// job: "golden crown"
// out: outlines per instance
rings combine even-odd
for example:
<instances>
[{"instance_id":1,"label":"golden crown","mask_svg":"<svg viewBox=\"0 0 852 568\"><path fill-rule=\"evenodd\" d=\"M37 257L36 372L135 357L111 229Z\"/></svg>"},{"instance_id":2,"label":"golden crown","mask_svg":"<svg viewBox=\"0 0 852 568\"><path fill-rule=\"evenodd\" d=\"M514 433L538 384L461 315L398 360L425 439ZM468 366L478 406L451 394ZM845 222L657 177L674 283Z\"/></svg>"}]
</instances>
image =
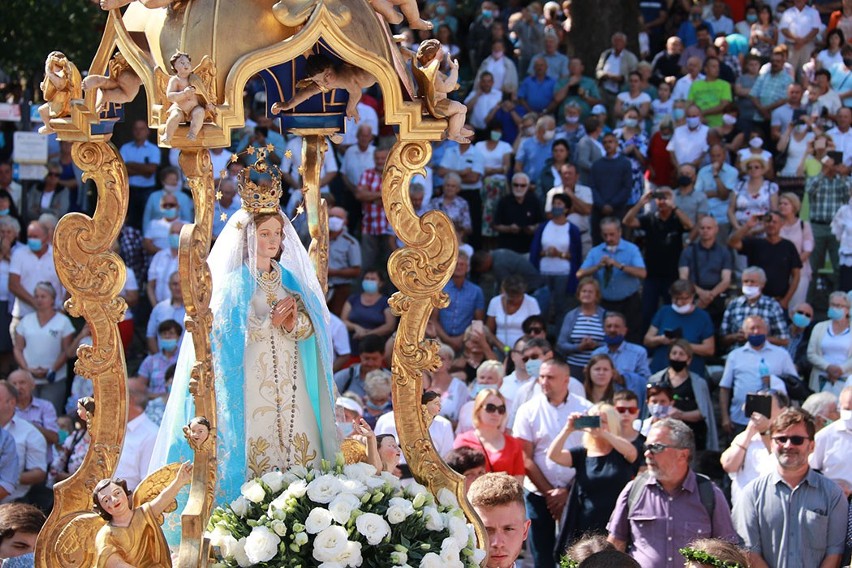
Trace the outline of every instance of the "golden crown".
<instances>
[{"instance_id":1,"label":"golden crown","mask_svg":"<svg viewBox=\"0 0 852 568\"><path fill-rule=\"evenodd\" d=\"M277 166L266 162L267 148L255 148L256 159L255 163L242 169L238 175L238 189L242 202L242 208L252 214L271 213L278 213L280 209L280 201L282 196L281 177L281 171ZM260 180L257 184L251 178L253 173L258 174Z\"/></svg>"}]
</instances>

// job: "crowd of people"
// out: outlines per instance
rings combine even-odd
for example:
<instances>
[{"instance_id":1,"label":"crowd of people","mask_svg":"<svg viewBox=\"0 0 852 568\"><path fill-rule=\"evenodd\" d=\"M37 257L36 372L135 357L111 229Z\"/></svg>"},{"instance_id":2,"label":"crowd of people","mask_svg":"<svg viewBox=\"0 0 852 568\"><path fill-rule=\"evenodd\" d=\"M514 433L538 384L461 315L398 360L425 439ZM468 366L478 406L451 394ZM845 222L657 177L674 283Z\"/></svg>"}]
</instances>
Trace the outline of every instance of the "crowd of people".
<instances>
[{"instance_id":1,"label":"crowd of people","mask_svg":"<svg viewBox=\"0 0 852 568\"><path fill-rule=\"evenodd\" d=\"M614 34L594 67L567 53L565 40L572 28L570 5L482 1L471 10L453 0L428 0L419 7L433 30L397 29L409 49L434 36L461 66L462 91L472 143L433 142L431 163L409 185L410 204L418 215L441 210L454 223L459 243L459 259L444 290L450 302L429 320L425 335L440 342L440 367L423 375L422 411L437 451L470 487L470 499L490 531L492 568L514 564L528 534L525 558L537 567L554 567L565 552L577 565L591 552L628 555L641 566L714 566L707 557L755 567L841 566L852 544L847 538L852 473L844 457L852 447L852 304L852 67L852 1L647 0L640 3L640 35ZM62 311L66 293L56 272L52 231L62 214L93 211L94 194L71 159L70 144L50 138L47 176L37 183L14 180L12 163L0 162L0 493L4 502L26 502L50 511L52 484L73 474L88 450L87 422L95 412L91 382L72 373L78 345L92 343L89 328ZM328 301L342 434L373 442L383 470L410 475L397 441L390 369L397 319L388 300L395 290L386 260L401 245L383 209L380 183L394 133L384 121L380 91L366 90L339 143L328 145L319 182L329 205ZM132 489L145 477L184 333L185 307L177 265L180 229L194 218L193 203L175 151L160 150L145 120L130 120L114 134L129 173L130 207L114 249L126 263L126 314L119 327L129 369L127 434L117 473ZM247 149L272 147L268 159L282 169L283 206L306 244L310 238L301 204L301 141L268 116L263 84L256 76L246 85L246 128L234 132L231 148L211 150L212 171L223 172L214 214L214 239L240 206L236 175L255 159Z\"/></svg>"}]
</instances>

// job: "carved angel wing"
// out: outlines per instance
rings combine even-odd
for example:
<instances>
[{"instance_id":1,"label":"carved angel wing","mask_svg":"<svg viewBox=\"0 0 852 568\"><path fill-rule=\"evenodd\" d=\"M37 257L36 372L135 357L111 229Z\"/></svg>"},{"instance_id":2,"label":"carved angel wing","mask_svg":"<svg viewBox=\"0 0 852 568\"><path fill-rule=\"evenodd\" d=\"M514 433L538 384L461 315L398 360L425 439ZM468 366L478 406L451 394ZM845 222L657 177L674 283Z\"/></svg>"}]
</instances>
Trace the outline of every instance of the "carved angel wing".
<instances>
[{"instance_id":1,"label":"carved angel wing","mask_svg":"<svg viewBox=\"0 0 852 568\"><path fill-rule=\"evenodd\" d=\"M438 71L439 61L433 60L430 64L424 67L415 64L410 67L412 71L418 88L418 95L424 102L427 112L431 115L438 118L443 118L442 114L435 106L435 75Z\"/></svg>"},{"instance_id":2,"label":"carved angel wing","mask_svg":"<svg viewBox=\"0 0 852 568\"><path fill-rule=\"evenodd\" d=\"M142 480L133 493L133 507L136 508L145 503L149 502L159 495L171 482L176 477L178 470L181 466L180 462L166 465L152 473ZM174 511L177 507L176 501L172 501L168 506L164 512ZM162 514L158 520L161 525L163 521Z\"/></svg>"},{"instance_id":3,"label":"carved angel wing","mask_svg":"<svg viewBox=\"0 0 852 568\"><path fill-rule=\"evenodd\" d=\"M87 568L94 566L96 554L93 544L99 530L106 525L106 521L96 514L92 513L87 513L73 517L61 531L58 537L55 549L59 565L68 568Z\"/></svg>"},{"instance_id":4,"label":"carved angel wing","mask_svg":"<svg viewBox=\"0 0 852 568\"><path fill-rule=\"evenodd\" d=\"M193 73L197 75L201 80L209 97L208 102L214 104L218 104L218 95L215 77L217 72L213 60L209 55L205 55L197 66L194 68Z\"/></svg>"}]
</instances>

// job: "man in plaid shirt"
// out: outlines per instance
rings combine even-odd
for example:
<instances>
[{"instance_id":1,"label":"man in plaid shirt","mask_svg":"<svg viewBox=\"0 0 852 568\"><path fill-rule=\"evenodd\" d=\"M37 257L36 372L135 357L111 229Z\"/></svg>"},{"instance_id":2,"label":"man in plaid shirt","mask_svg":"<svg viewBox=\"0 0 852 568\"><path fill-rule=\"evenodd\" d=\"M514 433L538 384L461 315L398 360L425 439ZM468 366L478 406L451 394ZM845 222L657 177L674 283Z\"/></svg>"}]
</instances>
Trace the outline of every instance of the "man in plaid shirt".
<instances>
[{"instance_id":1,"label":"man in plaid shirt","mask_svg":"<svg viewBox=\"0 0 852 568\"><path fill-rule=\"evenodd\" d=\"M762 268L754 266L745 269L742 274L742 286L743 296L738 297L729 303L724 313L721 328L722 344L726 347L737 347L743 344L747 339L742 327L746 317L754 315L762 317L768 328L769 332L767 339L770 343L781 346L786 346L790 339L785 313L780 304L773 298L764 296L762 292L766 282L766 275Z\"/></svg>"},{"instance_id":2,"label":"man in plaid shirt","mask_svg":"<svg viewBox=\"0 0 852 568\"><path fill-rule=\"evenodd\" d=\"M827 156L823 158L822 173L808 179L805 188L810 200L810 221L814 238L814 248L809 260L815 275L825 266L826 252L829 256L834 270L834 284L840 282L837 276L840 264L838 254L839 243L831 230L831 222L836 212L848 202L850 194L850 177L839 175L837 169L840 164L835 164L831 157ZM813 294L817 278L812 278L809 293L809 298Z\"/></svg>"},{"instance_id":3,"label":"man in plaid shirt","mask_svg":"<svg viewBox=\"0 0 852 568\"><path fill-rule=\"evenodd\" d=\"M390 254L395 249L395 237L384 211L382 199L382 174L389 151L385 148L379 148L374 151L374 168L364 171L361 177L355 193L356 199L362 203L361 249L363 270L384 269Z\"/></svg>"}]
</instances>

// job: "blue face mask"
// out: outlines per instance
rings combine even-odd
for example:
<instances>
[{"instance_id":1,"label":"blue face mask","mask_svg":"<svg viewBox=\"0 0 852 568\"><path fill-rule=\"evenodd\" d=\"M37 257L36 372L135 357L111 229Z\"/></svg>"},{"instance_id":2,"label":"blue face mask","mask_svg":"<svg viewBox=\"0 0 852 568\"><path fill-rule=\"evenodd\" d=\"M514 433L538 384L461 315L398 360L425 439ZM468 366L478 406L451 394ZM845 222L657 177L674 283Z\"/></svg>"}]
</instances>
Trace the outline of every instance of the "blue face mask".
<instances>
[{"instance_id":1,"label":"blue face mask","mask_svg":"<svg viewBox=\"0 0 852 568\"><path fill-rule=\"evenodd\" d=\"M551 207L551 212L554 217L559 217L565 214L565 208L563 207Z\"/></svg>"},{"instance_id":2,"label":"blue face mask","mask_svg":"<svg viewBox=\"0 0 852 568\"><path fill-rule=\"evenodd\" d=\"M617 346L624 342L624 335L619 335L613 336L605 335L603 339L605 344L609 346Z\"/></svg>"},{"instance_id":3,"label":"blue face mask","mask_svg":"<svg viewBox=\"0 0 852 568\"><path fill-rule=\"evenodd\" d=\"M352 434L354 427L352 422L345 422L338 425L344 437L348 437Z\"/></svg>"},{"instance_id":4,"label":"blue face mask","mask_svg":"<svg viewBox=\"0 0 852 568\"><path fill-rule=\"evenodd\" d=\"M446 14L446 7L442 5L440 5L436 7L436 13L437 15L442 16Z\"/></svg>"},{"instance_id":5,"label":"blue face mask","mask_svg":"<svg viewBox=\"0 0 852 568\"><path fill-rule=\"evenodd\" d=\"M172 220L176 218L178 214L178 208L160 208L161 212L164 218L168 220Z\"/></svg>"},{"instance_id":6,"label":"blue face mask","mask_svg":"<svg viewBox=\"0 0 852 568\"><path fill-rule=\"evenodd\" d=\"M58 432L59 442L61 446L69 436L69 432L65 430L60 429Z\"/></svg>"},{"instance_id":7,"label":"blue face mask","mask_svg":"<svg viewBox=\"0 0 852 568\"><path fill-rule=\"evenodd\" d=\"M674 108L672 112L673 118L676 120L680 120L684 118L685 114L685 110L681 108Z\"/></svg>"},{"instance_id":8,"label":"blue face mask","mask_svg":"<svg viewBox=\"0 0 852 568\"><path fill-rule=\"evenodd\" d=\"M0 210L0 216L8 216L10 212L10 210L11 209L8 208Z\"/></svg>"},{"instance_id":9,"label":"blue face mask","mask_svg":"<svg viewBox=\"0 0 852 568\"><path fill-rule=\"evenodd\" d=\"M471 387L470 391L471 393L471 398L474 398L482 391L489 388L496 388L496 385L481 384L476 381Z\"/></svg>"},{"instance_id":10,"label":"blue face mask","mask_svg":"<svg viewBox=\"0 0 852 568\"><path fill-rule=\"evenodd\" d=\"M365 403L366 407L372 410L377 411L383 410L387 405L387 403L379 405L378 405L373 402L368 398L365 401Z\"/></svg>"},{"instance_id":11,"label":"blue face mask","mask_svg":"<svg viewBox=\"0 0 852 568\"><path fill-rule=\"evenodd\" d=\"M180 240L180 235L176 233L173 233L168 235L168 239L170 248L175 249L179 248Z\"/></svg>"},{"instance_id":12,"label":"blue face mask","mask_svg":"<svg viewBox=\"0 0 852 568\"><path fill-rule=\"evenodd\" d=\"M833 307L829 307L827 312L827 316L830 320L834 321L842 319L846 316L845 310L840 308Z\"/></svg>"},{"instance_id":13,"label":"blue face mask","mask_svg":"<svg viewBox=\"0 0 852 568\"><path fill-rule=\"evenodd\" d=\"M755 334L748 336L748 340L749 344L753 347L759 347L766 342L766 334Z\"/></svg>"},{"instance_id":14,"label":"blue face mask","mask_svg":"<svg viewBox=\"0 0 852 568\"><path fill-rule=\"evenodd\" d=\"M34 252L38 252L42 250L43 244L41 239L33 238L28 238L27 243L30 250Z\"/></svg>"},{"instance_id":15,"label":"blue face mask","mask_svg":"<svg viewBox=\"0 0 852 568\"><path fill-rule=\"evenodd\" d=\"M362 283L362 288L365 293L373 294L378 292L378 282L373 280L363 280Z\"/></svg>"},{"instance_id":16,"label":"blue face mask","mask_svg":"<svg viewBox=\"0 0 852 568\"><path fill-rule=\"evenodd\" d=\"M491 19L493 16L493 14L491 10L489 10L485 9L487 10L482 10L482 15L484 19Z\"/></svg>"},{"instance_id":17,"label":"blue face mask","mask_svg":"<svg viewBox=\"0 0 852 568\"><path fill-rule=\"evenodd\" d=\"M158 343L161 351L166 352L170 352L175 350L177 346L178 340L173 338L172 339L168 339L161 337L158 338Z\"/></svg>"},{"instance_id":18,"label":"blue face mask","mask_svg":"<svg viewBox=\"0 0 852 568\"><path fill-rule=\"evenodd\" d=\"M756 23L758 19L758 18L757 14L747 14L746 17L746 21L750 23Z\"/></svg>"},{"instance_id":19,"label":"blue face mask","mask_svg":"<svg viewBox=\"0 0 852 568\"><path fill-rule=\"evenodd\" d=\"M660 419L665 417L669 414L671 407L667 405L657 404L649 404L648 406L649 412L652 417Z\"/></svg>"},{"instance_id":20,"label":"blue face mask","mask_svg":"<svg viewBox=\"0 0 852 568\"><path fill-rule=\"evenodd\" d=\"M792 323L796 326L800 328L806 328L810 324L811 320L808 316L799 313L795 313L792 318Z\"/></svg>"},{"instance_id":21,"label":"blue face mask","mask_svg":"<svg viewBox=\"0 0 852 568\"><path fill-rule=\"evenodd\" d=\"M531 359L526 361L524 365L526 371L529 375L534 377L538 377L540 372L540 368L543 362L541 359Z\"/></svg>"}]
</instances>

